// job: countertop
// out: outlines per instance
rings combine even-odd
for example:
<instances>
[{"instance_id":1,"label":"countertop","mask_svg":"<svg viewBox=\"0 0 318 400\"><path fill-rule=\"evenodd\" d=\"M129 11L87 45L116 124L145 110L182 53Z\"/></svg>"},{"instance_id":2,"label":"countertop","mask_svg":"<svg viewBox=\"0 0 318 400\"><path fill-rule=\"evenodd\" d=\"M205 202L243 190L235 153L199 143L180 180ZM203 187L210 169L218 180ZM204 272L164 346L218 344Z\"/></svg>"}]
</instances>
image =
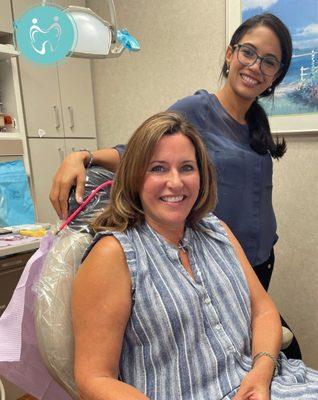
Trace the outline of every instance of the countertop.
<instances>
[{"instance_id":1,"label":"countertop","mask_svg":"<svg viewBox=\"0 0 318 400\"><path fill-rule=\"evenodd\" d=\"M37 249L39 247L40 241L41 238L31 238L34 240L24 241L18 244L11 244L7 246L3 247L0 247L0 258L5 257L16 254L33 250ZM1 240L1 235L0 238Z\"/></svg>"}]
</instances>

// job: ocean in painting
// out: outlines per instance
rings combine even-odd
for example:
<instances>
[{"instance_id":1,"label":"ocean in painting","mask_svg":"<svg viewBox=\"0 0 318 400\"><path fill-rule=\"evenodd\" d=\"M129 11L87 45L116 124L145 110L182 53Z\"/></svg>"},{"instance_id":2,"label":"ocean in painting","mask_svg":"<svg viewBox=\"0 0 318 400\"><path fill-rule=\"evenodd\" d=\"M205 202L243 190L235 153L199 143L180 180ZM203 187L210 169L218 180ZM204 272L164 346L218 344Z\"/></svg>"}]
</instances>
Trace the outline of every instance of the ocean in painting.
<instances>
[{"instance_id":1,"label":"ocean in painting","mask_svg":"<svg viewBox=\"0 0 318 400\"><path fill-rule=\"evenodd\" d=\"M314 113L318 113L318 0L242 0L242 17L243 21L255 14L259 14L265 12L270 12L278 16L286 25L290 30L293 41L293 56L289 70L283 81L275 91L274 99L263 99L262 103L264 107L269 115L281 115Z\"/></svg>"},{"instance_id":2,"label":"ocean in painting","mask_svg":"<svg viewBox=\"0 0 318 400\"><path fill-rule=\"evenodd\" d=\"M295 50L288 73L282 83L276 88L274 99L262 100L262 104L269 115L279 115L294 114L313 113L318 112L318 48L314 49L309 49Z\"/></svg>"}]
</instances>

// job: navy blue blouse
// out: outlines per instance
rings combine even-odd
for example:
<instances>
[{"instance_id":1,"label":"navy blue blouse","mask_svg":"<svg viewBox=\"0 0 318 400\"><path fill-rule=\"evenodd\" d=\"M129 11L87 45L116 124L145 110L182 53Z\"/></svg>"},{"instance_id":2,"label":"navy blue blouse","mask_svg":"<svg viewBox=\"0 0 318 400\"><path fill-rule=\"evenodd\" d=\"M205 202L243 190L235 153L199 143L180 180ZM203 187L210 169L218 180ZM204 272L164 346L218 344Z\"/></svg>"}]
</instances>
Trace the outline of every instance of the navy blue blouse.
<instances>
[{"instance_id":1,"label":"navy blue blouse","mask_svg":"<svg viewBox=\"0 0 318 400\"><path fill-rule=\"evenodd\" d=\"M171 106L168 110L182 113L198 130L206 146L209 155L217 169L218 203L214 213L228 225L240 243L250 263L255 266L264 262L269 258L270 252L277 239L276 228L276 221L272 203L272 160L270 154L261 155L255 152L249 145L249 130L247 125L240 124L227 113L219 102L216 96L204 90L199 90L194 95L181 99ZM123 146L117 146L118 151L122 154Z\"/></svg>"}]
</instances>

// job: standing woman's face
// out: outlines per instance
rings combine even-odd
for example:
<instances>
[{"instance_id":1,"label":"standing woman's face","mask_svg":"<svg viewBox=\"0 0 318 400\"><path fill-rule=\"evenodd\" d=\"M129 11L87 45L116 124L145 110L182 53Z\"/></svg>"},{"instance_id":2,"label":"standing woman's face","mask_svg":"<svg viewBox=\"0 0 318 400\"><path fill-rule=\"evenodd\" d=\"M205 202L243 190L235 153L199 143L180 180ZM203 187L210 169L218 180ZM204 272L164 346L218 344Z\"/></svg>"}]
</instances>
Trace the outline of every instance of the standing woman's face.
<instances>
[{"instance_id":1,"label":"standing woman's face","mask_svg":"<svg viewBox=\"0 0 318 400\"><path fill-rule=\"evenodd\" d=\"M265 75L261 68L261 63L259 59L251 66L244 65L238 58L238 48L232 48L229 46L226 53L226 60L229 70L227 83L235 94L243 99L252 101L263 92L270 87L279 75L279 71L272 76ZM241 39L238 44L243 45L248 54L249 49L257 53L258 56L265 57L269 66L271 61L281 63L282 53L280 43L278 38L274 32L269 28L265 26L259 25L245 34ZM241 54L244 55L243 50L240 50L240 57L242 59Z\"/></svg>"}]
</instances>

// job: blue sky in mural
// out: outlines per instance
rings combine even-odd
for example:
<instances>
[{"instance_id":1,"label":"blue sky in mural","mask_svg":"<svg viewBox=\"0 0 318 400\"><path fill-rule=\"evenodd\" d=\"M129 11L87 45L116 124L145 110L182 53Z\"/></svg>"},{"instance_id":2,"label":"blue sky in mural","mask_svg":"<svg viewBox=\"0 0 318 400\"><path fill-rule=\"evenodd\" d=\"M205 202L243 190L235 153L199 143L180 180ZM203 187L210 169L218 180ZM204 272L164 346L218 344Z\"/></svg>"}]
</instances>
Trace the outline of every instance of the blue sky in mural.
<instances>
[{"instance_id":1,"label":"blue sky in mural","mask_svg":"<svg viewBox=\"0 0 318 400\"><path fill-rule=\"evenodd\" d=\"M274 115L306 113L318 112L318 0L242 0L242 19L245 20L253 15L265 12L270 12L278 16L286 24L290 31L292 36L294 49L292 62L289 71L280 87L278 88L274 104L270 101L264 103L269 114Z\"/></svg>"}]
</instances>

